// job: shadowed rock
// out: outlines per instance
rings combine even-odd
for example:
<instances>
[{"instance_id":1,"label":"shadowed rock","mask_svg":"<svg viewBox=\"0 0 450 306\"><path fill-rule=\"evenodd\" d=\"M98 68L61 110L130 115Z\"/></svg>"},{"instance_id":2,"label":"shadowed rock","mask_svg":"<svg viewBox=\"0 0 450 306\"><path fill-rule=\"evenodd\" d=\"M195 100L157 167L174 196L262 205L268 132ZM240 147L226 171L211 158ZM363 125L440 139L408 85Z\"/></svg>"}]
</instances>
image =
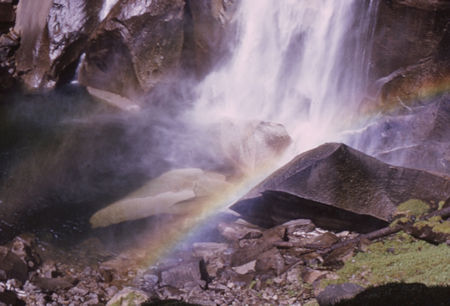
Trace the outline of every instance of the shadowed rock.
<instances>
[{"instance_id":1,"label":"shadowed rock","mask_svg":"<svg viewBox=\"0 0 450 306\"><path fill-rule=\"evenodd\" d=\"M191 14L193 23L192 27L193 53L196 71L201 78L212 69L215 63L225 55L225 47L228 29L232 18L236 9L236 1L218 0L188 0L187 4Z\"/></svg>"},{"instance_id":2,"label":"shadowed rock","mask_svg":"<svg viewBox=\"0 0 450 306\"><path fill-rule=\"evenodd\" d=\"M89 43L79 76L80 83L84 85L121 95L130 98L151 89L167 75L169 71L177 65L180 57L183 43L183 23L184 1L180 0L135 2L137 1L119 1L113 8L108 16L91 38Z\"/></svg>"},{"instance_id":3,"label":"shadowed rock","mask_svg":"<svg viewBox=\"0 0 450 306\"><path fill-rule=\"evenodd\" d=\"M53 88L67 70L76 63L91 33L99 23L98 14L101 8L102 1L98 0L91 1L79 0L47 0L43 1L21 0L17 10L17 18L14 30L21 35L21 45L16 54L16 67L18 75L27 89Z\"/></svg>"},{"instance_id":4,"label":"shadowed rock","mask_svg":"<svg viewBox=\"0 0 450 306\"><path fill-rule=\"evenodd\" d=\"M342 229L346 228L358 231L367 231L383 226L384 221L389 221L397 205L411 198L416 198L428 201L439 201L447 198L450 194L450 180L446 177L436 175L423 171L391 166L342 144L334 143L328 143L300 155L274 173L252 190L240 201L231 208L254 222L268 227L291 219L304 218L311 219L317 226L324 226L335 229Z\"/></svg>"}]
</instances>

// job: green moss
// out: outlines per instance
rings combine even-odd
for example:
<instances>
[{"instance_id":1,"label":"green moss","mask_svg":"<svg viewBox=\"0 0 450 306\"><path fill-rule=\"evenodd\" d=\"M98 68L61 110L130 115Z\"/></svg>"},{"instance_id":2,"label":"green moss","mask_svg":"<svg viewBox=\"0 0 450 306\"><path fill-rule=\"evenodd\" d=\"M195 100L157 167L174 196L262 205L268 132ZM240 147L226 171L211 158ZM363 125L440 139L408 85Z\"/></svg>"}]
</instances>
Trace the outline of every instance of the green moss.
<instances>
[{"instance_id":1,"label":"green moss","mask_svg":"<svg viewBox=\"0 0 450 306\"><path fill-rule=\"evenodd\" d=\"M429 211L430 207L429 205L421 200L415 199L411 199L407 201L400 204L397 208L396 214L399 215L413 216L417 217L423 215Z\"/></svg>"},{"instance_id":2,"label":"green moss","mask_svg":"<svg viewBox=\"0 0 450 306\"><path fill-rule=\"evenodd\" d=\"M446 201L440 201L438 204L438 210L440 210L444 208L445 202Z\"/></svg>"},{"instance_id":3,"label":"green moss","mask_svg":"<svg viewBox=\"0 0 450 306\"><path fill-rule=\"evenodd\" d=\"M395 219L390 225L390 227L395 227L395 226L408 223L411 219L407 217L402 217Z\"/></svg>"},{"instance_id":4,"label":"green moss","mask_svg":"<svg viewBox=\"0 0 450 306\"><path fill-rule=\"evenodd\" d=\"M445 244L435 246L423 241L415 239L401 231L400 233L384 241L375 243L369 246L368 251L364 253L359 253L351 260L345 263L344 267L336 272L340 278L337 280L327 280L325 285L338 283L351 282L365 286L372 285L379 285L394 282L400 282L411 283L416 282L423 283L427 285L448 285L450 272L450 248Z\"/></svg>"},{"instance_id":5,"label":"green moss","mask_svg":"<svg viewBox=\"0 0 450 306\"><path fill-rule=\"evenodd\" d=\"M415 223L414 222L414 227L418 228L419 230L426 226L431 227L433 232L438 233L450 234L450 221L443 221L441 217L440 216L436 216L426 220L419 221Z\"/></svg>"},{"instance_id":6,"label":"green moss","mask_svg":"<svg viewBox=\"0 0 450 306\"><path fill-rule=\"evenodd\" d=\"M432 231L438 233L450 234L450 221L444 221L444 222L436 224L433 228Z\"/></svg>"}]
</instances>

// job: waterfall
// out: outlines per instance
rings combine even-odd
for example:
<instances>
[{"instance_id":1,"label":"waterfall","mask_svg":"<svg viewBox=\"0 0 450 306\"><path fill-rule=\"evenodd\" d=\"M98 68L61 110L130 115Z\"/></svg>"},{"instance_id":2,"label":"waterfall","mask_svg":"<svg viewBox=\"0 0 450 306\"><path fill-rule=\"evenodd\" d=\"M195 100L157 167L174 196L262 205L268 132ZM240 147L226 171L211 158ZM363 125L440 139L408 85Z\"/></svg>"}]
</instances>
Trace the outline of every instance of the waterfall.
<instances>
[{"instance_id":1,"label":"waterfall","mask_svg":"<svg viewBox=\"0 0 450 306\"><path fill-rule=\"evenodd\" d=\"M241 1L236 18L236 35L233 55L228 62L208 75L198 89L198 100L193 114L197 122L216 122L225 118L233 120L262 120L283 124L295 141L295 154L327 141L337 140L337 133L349 126L357 112L359 104L363 100L367 86L371 41L378 0L289 0L277 1L267 0L249 1Z\"/></svg>"},{"instance_id":2,"label":"waterfall","mask_svg":"<svg viewBox=\"0 0 450 306\"><path fill-rule=\"evenodd\" d=\"M118 1L119 0L104 0L104 2L101 10L99 14L99 19L101 20L105 19L107 15L108 15L112 8Z\"/></svg>"}]
</instances>

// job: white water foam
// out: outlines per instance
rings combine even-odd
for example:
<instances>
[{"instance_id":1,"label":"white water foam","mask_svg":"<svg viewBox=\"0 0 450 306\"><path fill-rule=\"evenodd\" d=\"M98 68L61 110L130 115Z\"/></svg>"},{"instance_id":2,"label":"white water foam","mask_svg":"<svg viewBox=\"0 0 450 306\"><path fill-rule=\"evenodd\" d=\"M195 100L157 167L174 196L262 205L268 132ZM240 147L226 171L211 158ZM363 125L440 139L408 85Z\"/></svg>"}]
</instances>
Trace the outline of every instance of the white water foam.
<instances>
[{"instance_id":1,"label":"white water foam","mask_svg":"<svg viewBox=\"0 0 450 306\"><path fill-rule=\"evenodd\" d=\"M266 0L250 1L241 1L237 14L237 42L231 59L219 69L207 76L198 89L198 100L192 115L196 122L211 123L226 119L235 121L248 120L258 120L269 121L283 124L294 140L294 155L327 141L337 141L339 131L349 127L365 94L367 83L371 41L378 0L286 0L280 1Z\"/></svg>"},{"instance_id":2,"label":"white water foam","mask_svg":"<svg viewBox=\"0 0 450 306\"><path fill-rule=\"evenodd\" d=\"M105 19L107 15L108 15L112 8L118 1L119 0L104 0L104 2L101 10L99 14L99 19L101 20Z\"/></svg>"}]
</instances>

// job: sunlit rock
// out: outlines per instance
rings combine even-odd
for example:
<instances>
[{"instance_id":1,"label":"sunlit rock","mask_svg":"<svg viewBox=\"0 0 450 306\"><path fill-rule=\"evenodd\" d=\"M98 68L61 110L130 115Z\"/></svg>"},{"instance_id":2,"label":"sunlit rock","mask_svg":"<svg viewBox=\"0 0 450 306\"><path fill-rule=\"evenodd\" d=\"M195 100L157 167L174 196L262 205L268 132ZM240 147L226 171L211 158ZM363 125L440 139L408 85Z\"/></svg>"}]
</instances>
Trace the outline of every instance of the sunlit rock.
<instances>
[{"instance_id":1,"label":"sunlit rock","mask_svg":"<svg viewBox=\"0 0 450 306\"><path fill-rule=\"evenodd\" d=\"M203 199L227 188L229 184L226 181L223 175L211 172L206 172L200 169L191 168L171 170L152 180L138 190L123 199L112 204L96 213L91 217L90 221L93 227L101 227L126 221L139 219L159 214L184 214L192 211L201 204Z\"/></svg>"},{"instance_id":2,"label":"sunlit rock","mask_svg":"<svg viewBox=\"0 0 450 306\"><path fill-rule=\"evenodd\" d=\"M129 287L125 287L111 298L106 305L109 306L114 306L118 305L123 306L140 305L144 303L150 299L148 298L150 298L148 294L141 290Z\"/></svg>"},{"instance_id":3,"label":"sunlit rock","mask_svg":"<svg viewBox=\"0 0 450 306\"><path fill-rule=\"evenodd\" d=\"M342 144L328 143L299 155L286 165L275 172L251 191L240 202L230 207L252 222L268 226L281 223L291 219L304 218L311 219L316 225L336 229L345 229L359 231L371 231L386 225L384 221L390 220L398 205L411 198L437 202L450 196L450 178L419 170L391 166Z\"/></svg>"},{"instance_id":4,"label":"sunlit rock","mask_svg":"<svg viewBox=\"0 0 450 306\"><path fill-rule=\"evenodd\" d=\"M220 127L220 141L222 150L225 156L235 169L244 173L248 174L265 167L269 163L274 162L275 157L280 157L291 143L291 138L288 134L283 125L269 122L257 121L240 122L224 121Z\"/></svg>"},{"instance_id":5,"label":"sunlit rock","mask_svg":"<svg viewBox=\"0 0 450 306\"><path fill-rule=\"evenodd\" d=\"M99 0L88 1L84 0L45 0L41 1L27 0L21 0L18 5L15 31L21 35L21 44L16 56L16 64L17 72L26 88L31 89L49 89L55 86L63 75L75 65L81 53L90 34L99 23L98 14L103 1Z\"/></svg>"},{"instance_id":6,"label":"sunlit rock","mask_svg":"<svg viewBox=\"0 0 450 306\"><path fill-rule=\"evenodd\" d=\"M184 0L156 1L135 1L129 0L118 2L90 39L86 52L86 55L79 72L79 80L81 84L121 95L128 98L147 92L169 75L177 65L180 59L183 42L183 24Z\"/></svg>"},{"instance_id":7,"label":"sunlit rock","mask_svg":"<svg viewBox=\"0 0 450 306\"><path fill-rule=\"evenodd\" d=\"M94 88L90 87L86 87L87 91L93 96L106 103L114 107L122 110L131 112L135 112L140 110L140 106L136 103L127 98L114 93Z\"/></svg>"}]
</instances>

